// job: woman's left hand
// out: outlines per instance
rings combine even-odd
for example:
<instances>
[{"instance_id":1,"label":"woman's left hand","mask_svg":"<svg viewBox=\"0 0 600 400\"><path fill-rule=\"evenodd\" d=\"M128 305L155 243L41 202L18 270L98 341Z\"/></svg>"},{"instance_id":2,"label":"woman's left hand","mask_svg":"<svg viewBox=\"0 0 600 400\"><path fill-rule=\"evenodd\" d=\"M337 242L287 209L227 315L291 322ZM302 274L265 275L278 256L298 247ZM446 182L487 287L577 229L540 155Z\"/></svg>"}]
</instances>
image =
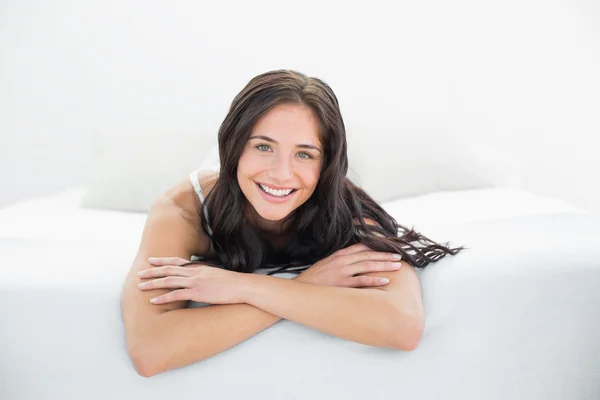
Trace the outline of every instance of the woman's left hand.
<instances>
[{"instance_id":1,"label":"woman's left hand","mask_svg":"<svg viewBox=\"0 0 600 400\"><path fill-rule=\"evenodd\" d=\"M170 292L149 300L154 304L163 304L176 301L187 300L212 304L231 304L244 303L241 299L241 286L244 280L243 274L201 264L197 262L187 266L179 266L191 262L177 257L165 257L161 258L154 258L150 261L155 267L139 272L138 276L146 281L137 286L142 290L165 289L174 289Z\"/></svg>"}]
</instances>

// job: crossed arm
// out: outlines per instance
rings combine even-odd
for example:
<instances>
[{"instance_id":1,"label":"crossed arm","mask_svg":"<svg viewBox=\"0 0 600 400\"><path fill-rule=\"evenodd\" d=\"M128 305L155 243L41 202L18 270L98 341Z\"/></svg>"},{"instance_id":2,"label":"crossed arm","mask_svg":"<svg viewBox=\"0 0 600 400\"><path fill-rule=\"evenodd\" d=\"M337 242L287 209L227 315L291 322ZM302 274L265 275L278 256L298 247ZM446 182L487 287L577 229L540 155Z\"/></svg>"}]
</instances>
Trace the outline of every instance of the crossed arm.
<instances>
[{"instance_id":1,"label":"crossed arm","mask_svg":"<svg viewBox=\"0 0 600 400\"><path fill-rule=\"evenodd\" d=\"M377 287L351 288L314 285L297 280L254 274L246 274L244 302L233 304L216 304L200 308L187 308L184 301L165 304L159 307L148 302L150 297L170 290L162 290L141 295L137 284L141 282L136 272L153 267L147 262L148 257L167 256L189 259L190 254L206 254L210 239L196 228L200 221L194 220L192 224L181 215L195 216L196 195L191 184L186 180L169 192L165 200L157 201L151 208L144 230L139 250L123 289L122 306L128 352L138 373L146 377L194 363L229 349L271 326L283 318L341 338L368 345L412 351L417 346L424 326L424 317L420 283L414 270L405 261L399 270L367 273L361 275L390 278L389 284Z\"/></svg>"},{"instance_id":2,"label":"crossed arm","mask_svg":"<svg viewBox=\"0 0 600 400\"><path fill-rule=\"evenodd\" d=\"M199 361L228 349L264 330L284 318L331 335L363 344L408 351L417 348L424 326L424 317L420 284L416 273L408 263L402 261L403 265L399 270L363 274L389 278L390 282L386 286L376 287L354 288L321 286L288 279L256 274L244 274L243 296L245 303L206 306L202 308L185 308L163 312L142 328L152 332L152 340L141 344L132 357L138 373L143 376L150 376Z\"/></svg>"}]
</instances>

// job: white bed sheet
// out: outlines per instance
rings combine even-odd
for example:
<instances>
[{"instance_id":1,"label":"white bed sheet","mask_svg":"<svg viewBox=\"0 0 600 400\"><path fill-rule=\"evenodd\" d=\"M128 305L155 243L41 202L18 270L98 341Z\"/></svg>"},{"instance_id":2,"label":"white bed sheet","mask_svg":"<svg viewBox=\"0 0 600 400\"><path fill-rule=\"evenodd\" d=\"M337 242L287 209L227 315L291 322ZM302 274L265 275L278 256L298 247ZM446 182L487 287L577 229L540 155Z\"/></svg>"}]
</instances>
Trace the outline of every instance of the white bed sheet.
<instances>
[{"instance_id":1,"label":"white bed sheet","mask_svg":"<svg viewBox=\"0 0 600 400\"><path fill-rule=\"evenodd\" d=\"M85 193L85 187L74 187L59 192L53 195L23 201L0 210L0 239L26 239L117 244L135 249L139 244L147 214L128 212L83 208L80 203ZM383 203L383 207L402 225L411 226L425 234L434 233L447 226L478 221L511 218L521 216L560 213L584 213L585 211L558 199L540 196L523 190L508 188L488 188L480 189L435 193Z\"/></svg>"},{"instance_id":2,"label":"white bed sheet","mask_svg":"<svg viewBox=\"0 0 600 400\"><path fill-rule=\"evenodd\" d=\"M466 218L482 218L484 213L468 214L469 208L457 197L455 208L464 211L460 225L448 219L423 228L443 230L458 243L468 245L469 250L456 257L448 257L419 272L427 323L419 348L412 352L400 352L355 343L285 320L208 359L146 379L137 375L128 355L120 309L121 291L139 239L134 229L140 229L146 216L69 208L67 202L35 201L0 214L0 225L11 238L0 238L0 311L0 398L19 400L42 399L157 399L187 397L193 392L198 398L291 399L387 399L391 398L468 400L599 399L600 354L600 293L597 289L600 275L600 222L588 215L569 212L569 208L547 208L547 215L539 215L544 202L512 211L531 214L506 219L507 210L484 214L493 220L465 222ZM37 222L41 229L20 239L4 223L21 214L21 225ZM45 224L57 224L55 236L44 240ZM115 234L102 235L104 225L115 229ZM425 208L422 215L433 217ZM91 222L97 229L87 229ZM501 198L496 190L493 199ZM33 209L40 214L28 214Z\"/></svg>"}]
</instances>

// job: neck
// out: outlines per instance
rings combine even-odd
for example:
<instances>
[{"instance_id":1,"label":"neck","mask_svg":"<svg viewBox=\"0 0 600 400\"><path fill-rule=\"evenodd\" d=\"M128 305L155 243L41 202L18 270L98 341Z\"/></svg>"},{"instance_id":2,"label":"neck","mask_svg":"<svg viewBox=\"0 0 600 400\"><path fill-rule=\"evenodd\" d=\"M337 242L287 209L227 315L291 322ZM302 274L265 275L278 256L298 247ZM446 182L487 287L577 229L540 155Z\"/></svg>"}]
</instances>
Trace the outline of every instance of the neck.
<instances>
[{"instance_id":1,"label":"neck","mask_svg":"<svg viewBox=\"0 0 600 400\"><path fill-rule=\"evenodd\" d=\"M293 217L289 218L285 218L281 220L275 221L267 220L261 217L251 205L248 202L246 205L246 214L250 223L257 227L261 231L268 234L282 234L289 230L294 219Z\"/></svg>"}]
</instances>

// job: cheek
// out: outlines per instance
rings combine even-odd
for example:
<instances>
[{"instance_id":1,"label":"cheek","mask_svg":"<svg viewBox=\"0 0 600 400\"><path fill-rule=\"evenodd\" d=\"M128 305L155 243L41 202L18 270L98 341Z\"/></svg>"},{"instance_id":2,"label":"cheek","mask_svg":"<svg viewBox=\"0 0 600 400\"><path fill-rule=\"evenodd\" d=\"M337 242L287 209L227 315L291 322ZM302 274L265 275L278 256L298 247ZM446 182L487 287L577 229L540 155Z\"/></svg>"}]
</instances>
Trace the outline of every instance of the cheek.
<instances>
[{"instance_id":1,"label":"cheek","mask_svg":"<svg viewBox=\"0 0 600 400\"><path fill-rule=\"evenodd\" d=\"M320 166L310 165L312 166L308 167L304 170L302 175L304 184L308 187L312 188L316 187L317 184L320 176Z\"/></svg>"},{"instance_id":2,"label":"cheek","mask_svg":"<svg viewBox=\"0 0 600 400\"><path fill-rule=\"evenodd\" d=\"M238 163L238 176L248 176L255 175L256 171L260 169L260 166L255 157L253 157L251 153L244 151L241 156Z\"/></svg>"}]
</instances>

